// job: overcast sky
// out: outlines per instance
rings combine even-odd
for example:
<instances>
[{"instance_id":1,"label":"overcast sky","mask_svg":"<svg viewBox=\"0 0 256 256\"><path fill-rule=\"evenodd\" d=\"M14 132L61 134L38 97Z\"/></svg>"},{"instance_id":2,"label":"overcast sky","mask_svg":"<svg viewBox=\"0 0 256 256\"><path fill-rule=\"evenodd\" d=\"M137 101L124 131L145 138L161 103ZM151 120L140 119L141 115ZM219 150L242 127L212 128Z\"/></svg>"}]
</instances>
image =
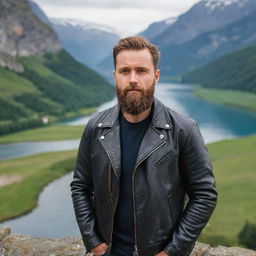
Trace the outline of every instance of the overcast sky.
<instances>
[{"instance_id":1,"label":"overcast sky","mask_svg":"<svg viewBox=\"0 0 256 256\"><path fill-rule=\"evenodd\" d=\"M101 24L113 27L117 33L118 33L122 36L134 35L143 30L150 24L156 21L159 21L169 17L175 17L186 11L194 4L200 0L182 0L178 1L172 0L139 0L135 1L129 0L34 0L43 10L47 16L57 18L74 18Z\"/></svg>"}]
</instances>

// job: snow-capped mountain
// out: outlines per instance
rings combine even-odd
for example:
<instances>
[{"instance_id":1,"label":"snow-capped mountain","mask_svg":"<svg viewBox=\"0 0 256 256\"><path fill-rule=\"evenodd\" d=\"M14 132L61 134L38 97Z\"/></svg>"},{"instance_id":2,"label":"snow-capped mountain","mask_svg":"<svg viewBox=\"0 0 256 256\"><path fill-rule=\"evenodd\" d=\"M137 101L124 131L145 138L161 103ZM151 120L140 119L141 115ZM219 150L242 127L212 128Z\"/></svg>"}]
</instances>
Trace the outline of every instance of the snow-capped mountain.
<instances>
[{"instance_id":1,"label":"snow-capped mountain","mask_svg":"<svg viewBox=\"0 0 256 256\"><path fill-rule=\"evenodd\" d=\"M177 21L173 23L160 34L153 39L154 43L161 46L168 46L185 42L194 38L200 34L209 31L220 28L238 20L247 15L252 11L256 9L256 0L202 0L194 5L186 12L178 17Z\"/></svg>"},{"instance_id":2,"label":"snow-capped mountain","mask_svg":"<svg viewBox=\"0 0 256 256\"><path fill-rule=\"evenodd\" d=\"M119 36L115 33L113 29L104 25L72 19L50 19L54 29L57 33L64 48L68 51L79 61L93 68L102 60L111 53L113 45L117 43Z\"/></svg>"},{"instance_id":3,"label":"snow-capped mountain","mask_svg":"<svg viewBox=\"0 0 256 256\"><path fill-rule=\"evenodd\" d=\"M219 57L235 51L252 45L256 45L256 10L247 16L224 27L218 29L203 33L193 39L178 45L174 45L163 51L166 53L162 55L160 68L162 76L175 75L190 71L197 68L218 58Z\"/></svg>"},{"instance_id":4,"label":"snow-capped mountain","mask_svg":"<svg viewBox=\"0 0 256 256\"><path fill-rule=\"evenodd\" d=\"M223 7L221 8L231 5L235 5L233 4L240 6L238 7L242 7L250 1L251 0L204 0L205 4L206 7L212 10L217 9L215 8Z\"/></svg>"},{"instance_id":5,"label":"snow-capped mountain","mask_svg":"<svg viewBox=\"0 0 256 256\"><path fill-rule=\"evenodd\" d=\"M64 19L64 18L55 19L57 18L51 18L51 23L55 25L65 26L66 27L74 27L79 28L85 30L98 30L110 33L117 33L114 29L114 28L101 24L90 22L85 21L83 20L68 18Z\"/></svg>"}]
</instances>

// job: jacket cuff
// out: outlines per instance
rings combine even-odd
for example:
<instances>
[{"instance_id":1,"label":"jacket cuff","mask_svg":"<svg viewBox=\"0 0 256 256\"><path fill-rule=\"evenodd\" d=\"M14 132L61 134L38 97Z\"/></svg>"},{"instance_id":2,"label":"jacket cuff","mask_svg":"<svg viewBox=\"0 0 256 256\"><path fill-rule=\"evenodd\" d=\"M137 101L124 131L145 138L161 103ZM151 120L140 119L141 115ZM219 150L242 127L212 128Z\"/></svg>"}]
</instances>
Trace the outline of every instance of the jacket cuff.
<instances>
[{"instance_id":1,"label":"jacket cuff","mask_svg":"<svg viewBox=\"0 0 256 256\"><path fill-rule=\"evenodd\" d=\"M164 252L168 254L170 256L180 256L182 255L178 253L172 246L173 245L168 245L164 248Z\"/></svg>"},{"instance_id":2,"label":"jacket cuff","mask_svg":"<svg viewBox=\"0 0 256 256\"><path fill-rule=\"evenodd\" d=\"M86 250L87 254L89 251L90 253L92 249L98 245L105 242L106 241L104 241L100 239L95 237L95 238L88 240L90 241L83 239L83 240Z\"/></svg>"},{"instance_id":3,"label":"jacket cuff","mask_svg":"<svg viewBox=\"0 0 256 256\"><path fill-rule=\"evenodd\" d=\"M173 244L171 243L169 243L169 245L168 243L164 249L164 253L165 252L170 256L189 256L195 245L195 243L193 243L191 247L189 248L191 249L188 249L180 251L176 250Z\"/></svg>"}]
</instances>

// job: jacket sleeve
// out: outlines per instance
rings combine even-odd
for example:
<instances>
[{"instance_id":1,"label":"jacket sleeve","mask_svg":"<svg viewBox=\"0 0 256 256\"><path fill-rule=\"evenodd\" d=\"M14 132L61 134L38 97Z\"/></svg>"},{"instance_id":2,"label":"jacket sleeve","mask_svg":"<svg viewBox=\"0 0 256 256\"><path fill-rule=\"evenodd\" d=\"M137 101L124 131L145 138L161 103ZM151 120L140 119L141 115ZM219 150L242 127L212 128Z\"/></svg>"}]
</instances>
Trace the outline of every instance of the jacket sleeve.
<instances>
[{"instance_id":1,"label":"jacket sleeve","mask_svg":"<svg viewBox=\"0 0 256 256\"><path fill-rule=\"evenodd\" d=\"M190 134L187 138L180 157L180 171L185 187L187 193L189 197L189 200L179 221L175 230L174 230L171 242L167 244L164 250L169 256L184 256L189 254L193 247L202 230L208 221L215 208L217 200L217 192L215 188L215 182L212 170L212 166L209 158L208 151L205 145L204 141L197 123L194 120Z\"/></svg>"},{"instance_id":2,"label":"jacket sleeve","mask_svg":"<svg viewBox=\"0 0 256 256\"><path fill-rule=\"evenodd\" d=\"M93 186L91 169L90 154L91 142L93 134L91 126L89 122L84 131L81 139L79 147L74 170L73 179L70 185L71 187L71 192L76 219L81 233L84 244L88 252L93 248L104 241L97 231L96 226L96 220L93 208Z\"/></svg>"}]
</instances>

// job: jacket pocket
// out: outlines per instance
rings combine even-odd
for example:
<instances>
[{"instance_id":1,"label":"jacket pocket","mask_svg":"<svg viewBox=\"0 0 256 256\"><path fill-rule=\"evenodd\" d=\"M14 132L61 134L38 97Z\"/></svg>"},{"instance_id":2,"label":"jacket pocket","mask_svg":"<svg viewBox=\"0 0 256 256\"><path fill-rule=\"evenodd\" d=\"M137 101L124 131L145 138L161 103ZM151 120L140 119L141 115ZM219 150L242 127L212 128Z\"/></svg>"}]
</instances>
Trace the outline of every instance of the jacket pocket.
<instances>
[{"instance_id":1,"label":"jacket pocket","mask_svg":"<svg viewBox=\"0 0 256 256\"><path fill-rule=\"evenodd\" d=\"M175 152L176 151L172 150L168 152L166 152L168 153L164 155L161 159L156 161L154 165L157 166L166 161L166 160L170 160L169 161L173 158L174 158L175 154Z\"/></svg>"}]
</instances>

